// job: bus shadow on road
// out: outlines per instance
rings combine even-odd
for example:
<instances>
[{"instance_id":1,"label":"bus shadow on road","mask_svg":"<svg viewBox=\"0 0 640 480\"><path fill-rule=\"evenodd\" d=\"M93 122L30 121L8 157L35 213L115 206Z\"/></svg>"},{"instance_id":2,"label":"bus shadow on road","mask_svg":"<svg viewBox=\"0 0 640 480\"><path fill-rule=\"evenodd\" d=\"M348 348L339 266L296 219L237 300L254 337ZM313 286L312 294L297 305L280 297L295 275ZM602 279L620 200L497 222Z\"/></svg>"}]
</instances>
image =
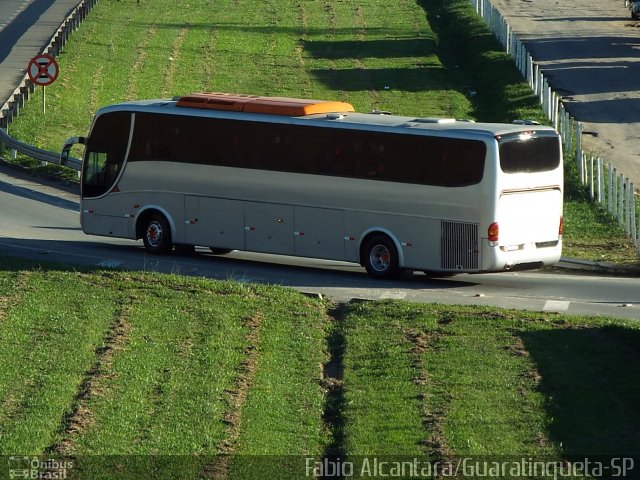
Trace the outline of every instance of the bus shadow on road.
<instances>
[{"instance_id":1,"label":"bus shadow on road","mask_svg":"<svg viewBox=\"0 0 640 480\"><path fill-rule=\"evenodd\" d=\"M420 273L404 273L395 279L382 280L369 277L361 266L352 263L235 251L225 255L213 255L207 250L199 248L192 254L153 255L146 253L142 245L134 242L121 241L117 244L97 241L76 241L5 238L0 238L0 246L4 255L0 269L29 268L21 259L26 259L36 263L41 269L67 271L81 269L86 271L110 269L159 273L201 277L217 280L229 280L244 283L261 283L292 287L297 289L314 288L382 290L386 289L419 290L452 289L478 286L477 282L469 281L468 277L433 278Z\"/></svg>"}]
</instances>

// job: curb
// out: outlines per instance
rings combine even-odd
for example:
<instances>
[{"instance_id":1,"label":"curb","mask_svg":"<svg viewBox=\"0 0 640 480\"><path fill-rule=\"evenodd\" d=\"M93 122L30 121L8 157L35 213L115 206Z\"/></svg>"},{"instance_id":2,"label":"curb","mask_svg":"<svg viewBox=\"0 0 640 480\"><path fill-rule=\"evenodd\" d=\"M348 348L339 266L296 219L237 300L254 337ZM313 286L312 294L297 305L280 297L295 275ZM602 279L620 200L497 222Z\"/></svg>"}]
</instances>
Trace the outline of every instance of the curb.
<instances>
[{"instance_id":1,"label":"curb","mask_svg":"<svg viewBox=\"0 0 640 480\"><path fill-rule=\"evenodd\" d=\"M45 173L43 172L37 173L27 167L21 165L7 160L0 155L0 169L4 169L12 172L17 176L28 179L53 187L66 191L70 193L79 194L80 190L80 183L74 181Z\"/></svg>"},{"instance_id":2,"label":"curb","mask_svg":"<svg viewBox=\"0 0 640 480\"><path fill-rule=\"evenodd\" d=\"M603 262L599 262L568 257L562 257L559 263L552 267L564 270L579 272L577 271L623 276L640 276L640 267L636 266L627 266L614 264Z\"/></svg>"}]
</instances>

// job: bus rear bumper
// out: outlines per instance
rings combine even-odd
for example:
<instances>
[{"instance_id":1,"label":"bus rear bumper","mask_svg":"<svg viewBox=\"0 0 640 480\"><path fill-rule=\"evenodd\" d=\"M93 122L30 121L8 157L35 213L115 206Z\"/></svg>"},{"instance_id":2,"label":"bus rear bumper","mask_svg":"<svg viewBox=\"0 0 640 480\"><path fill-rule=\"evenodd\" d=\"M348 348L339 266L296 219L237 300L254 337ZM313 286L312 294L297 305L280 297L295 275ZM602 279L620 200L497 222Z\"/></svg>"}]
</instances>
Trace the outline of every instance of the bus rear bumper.
<instances>
[{"instance_id":1,"label":"bus rear bumper","mask_svg":"<svg viewBox=\"0 0 640 480\"><path fill-rule=\"evenodd\" d=\"M488 272L520 270L533 270L556 264L560 261L562 250L562 239L551 242L543 242L513 246L490 246L488 242L484 242L482 249L482 270Z\"/></svg>"}]
</instances>

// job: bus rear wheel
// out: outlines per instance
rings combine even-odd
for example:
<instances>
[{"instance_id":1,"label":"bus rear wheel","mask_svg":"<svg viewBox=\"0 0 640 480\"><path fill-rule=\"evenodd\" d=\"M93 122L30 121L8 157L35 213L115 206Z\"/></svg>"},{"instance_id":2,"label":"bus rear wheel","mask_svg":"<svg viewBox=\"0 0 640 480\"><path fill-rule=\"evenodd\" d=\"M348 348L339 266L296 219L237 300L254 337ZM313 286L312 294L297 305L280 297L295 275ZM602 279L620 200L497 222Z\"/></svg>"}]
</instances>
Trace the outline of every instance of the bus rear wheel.
<instances>
[{"instance_id":1,"label":"bus rear wheel","mask_svg":"<svg viewBox=\"0 0 640 480\"><path fill-rule=\"evenodd\" d=\"M378 278L390 278L396 276L399 272L399 262L397 249L393 241L387 235L379 234L373 236L367 240L363 247L362 254L363 265L369 275Z\"/></svg>"},{"instance_id":2,"label":"bus rear wheel","mask_svg":"<svg viewBox=\"0 0 640 480\"><path fill-rule=\"evenodd\" d=\"M161 213L153 213L147 217L143 225L142 236L144 245L147 251L154 254L161 254L168 253L172 248L171 230L167 219Z\"/></svg>"}]
</instances>

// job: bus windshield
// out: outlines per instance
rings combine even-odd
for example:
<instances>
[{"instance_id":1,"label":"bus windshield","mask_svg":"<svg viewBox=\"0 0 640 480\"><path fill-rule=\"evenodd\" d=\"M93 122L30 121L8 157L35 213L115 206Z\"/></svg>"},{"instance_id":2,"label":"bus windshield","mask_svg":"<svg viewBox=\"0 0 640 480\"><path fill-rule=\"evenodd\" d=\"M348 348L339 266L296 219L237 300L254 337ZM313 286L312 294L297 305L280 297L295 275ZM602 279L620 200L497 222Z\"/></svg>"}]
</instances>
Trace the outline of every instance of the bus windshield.
<instances>
[{"instance_id":1,"label":"bus windshield","mask_svg":"<svg viewBox=\"0 0 640 480\"><path fill-rule=\"evenodd\" d=\"M129 139L131 114L127 112L115 112L101 115L97 119L87 143L83 168L83 184L82 196L87 197L96 197L106 194L113 186L122 168Z\"/></svg>"}]
</instances>

